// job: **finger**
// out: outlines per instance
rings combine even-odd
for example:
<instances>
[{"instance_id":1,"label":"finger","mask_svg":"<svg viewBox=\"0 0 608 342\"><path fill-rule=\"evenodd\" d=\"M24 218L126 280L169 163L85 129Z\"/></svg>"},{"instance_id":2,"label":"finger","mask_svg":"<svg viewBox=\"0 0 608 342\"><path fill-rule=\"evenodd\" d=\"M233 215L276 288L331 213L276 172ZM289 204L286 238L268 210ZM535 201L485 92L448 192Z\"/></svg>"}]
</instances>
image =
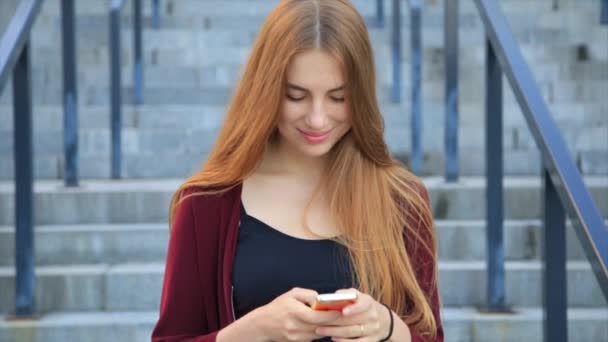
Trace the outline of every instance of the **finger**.
<instances>
[{"instance_id":1,"label":"finger","mask_svg":"<svg viewBox=\"0 0 608 342\"><path fill-rule=\"evenodd\" d=\"M371 337L360 337L362 338L357 338L353 339L349 338L332 338L332 342L376 342L377 340Z\"/></svg>"},{"instance_id":2,"label":"finger","mask_svg":"<svg viewBox=\"0 0 608 342\"><path fill-rule=\"evenodd\" d=\"M309 305L309 306L313 304L318 294L316 291L308 289L300 288L293 288L290 292L291 296L300 302Z\"/></svg>"},{"instance_id":3,"label":"finger","mask_svg":"<svg viewBox=\"0 0 608 342\"><path fill-rule=\"evenodd\" d=\"M320 324L323 326L341 326L354 325L361 324L367 321L369 317L367 312L364 312L359 314L346 316L343 315L335 320L332 321L327 324Z\"/></svg>"},{"instance_id":4,"label":"finger","mask_svg":"<svg viewBox=\"0 0 608 342\"><path fill-rule=\"evenodd\" d=\"M336 293L349 292L354 292L358 294L360 294L360 293L357 289L353 288L349 288L347 289L340 289L336 291Z\"/></svg>"},{"instance_id":5,"label":"finger","mask_svg":"<svg viewBox=\"0 0 608 342\"><path fill-rule=\"evenodd\" d=\"M327 324L334 321L338 319L342 316L341 312L336 310L324 311L314 310L309 307L304 306L296 312L296 317L301 320L307 323L317 325Z\"/></svg>"},{"instance_id":6,"label":"finger","mask_svg":"<svg viewBox=\"0 0 608 342\"><path fill-rule=\"evenodd\" d=\"M342 313L346 316L356 315L368 311L371 307L374 300L370 296L366 295L360 295L358 301L353 304L345 306L342 310Z\"/></svg>"},{"instance_id":7,"label":"finger","mask_svg":"<svg viewBox=\"0 0 608 342\"><path fill-rule=\"evenodd\" d=\"M365 335L365 331L361 330L362 325L349 325L347 326L330 326L318 327L315 331L316 334L326 336L331 336L332 339L339 338L345 338L350 339L355 338L359 338L364 337L361 335Z\"/></svg>"}]
</instances>

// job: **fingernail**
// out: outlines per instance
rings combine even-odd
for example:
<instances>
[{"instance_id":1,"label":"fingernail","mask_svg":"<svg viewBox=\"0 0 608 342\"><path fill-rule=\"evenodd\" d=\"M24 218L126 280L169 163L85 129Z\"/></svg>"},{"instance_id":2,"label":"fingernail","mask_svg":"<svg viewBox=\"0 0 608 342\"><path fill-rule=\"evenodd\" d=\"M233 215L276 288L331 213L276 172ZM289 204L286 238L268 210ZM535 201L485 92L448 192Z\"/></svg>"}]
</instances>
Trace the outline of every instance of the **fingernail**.
<instances>
[{"instance_id":1,"label":"fingernail","mask_svg":"<svg viewBox=\"0 0 608 342\"><path fill-rule=\"evenodd\" d=\"M349 309L344 309L343 312L344 315L347 315L351 313L351 310Z\"/></svg>"}]
</instances>

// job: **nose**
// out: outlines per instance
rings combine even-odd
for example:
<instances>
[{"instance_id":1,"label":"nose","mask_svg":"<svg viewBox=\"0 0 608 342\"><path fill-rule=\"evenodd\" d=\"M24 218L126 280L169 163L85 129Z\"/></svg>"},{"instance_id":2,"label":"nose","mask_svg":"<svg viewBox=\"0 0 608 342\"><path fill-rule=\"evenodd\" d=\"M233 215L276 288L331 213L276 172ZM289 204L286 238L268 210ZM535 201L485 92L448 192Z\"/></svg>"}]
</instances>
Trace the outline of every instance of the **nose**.
<instances>
[{"instance_id":1,"label":"nose","mask_svg":"<svg viewBox=\"0 0 608 342\"><path fill-rule=\"evenodd\" d=\"M311 110L306 117L305 121L310 129L315 130L321 130L327 127L327 116L325 108L324 99L315 99Z\"/></svg>"}]
</instances>

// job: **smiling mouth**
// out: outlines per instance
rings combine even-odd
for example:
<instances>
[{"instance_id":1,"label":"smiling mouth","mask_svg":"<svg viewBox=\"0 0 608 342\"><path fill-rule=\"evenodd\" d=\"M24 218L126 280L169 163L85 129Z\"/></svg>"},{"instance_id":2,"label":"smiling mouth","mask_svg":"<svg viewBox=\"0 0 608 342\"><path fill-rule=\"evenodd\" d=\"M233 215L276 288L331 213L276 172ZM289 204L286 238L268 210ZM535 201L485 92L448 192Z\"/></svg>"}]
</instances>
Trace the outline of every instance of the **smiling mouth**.
<instances>
[{"instance_id":1,"label":"smiling mouth","mask_svg":"<svg viewBox=\"0 0 608 342\"><path fill-rule=\"evenodd\" d=\"M311 133L303 131L302 131L298 129L299 132L306 141L310 144L320 144L326 141L329 137L330 136L333 129L330 130L323 133Z\"/></svg>"},{"instance_id":2,"label":"smiling mouth","mask_svg":"<svg viewBox=\"0 0 608 342\"><path fill-rule=\"evenodd\" d=\"M317 138L325 136L331 132L331 130L330 130L323 132L309 132L297 129L301 132L301 133L314 138Z\"/></svg>"}]
</instances>

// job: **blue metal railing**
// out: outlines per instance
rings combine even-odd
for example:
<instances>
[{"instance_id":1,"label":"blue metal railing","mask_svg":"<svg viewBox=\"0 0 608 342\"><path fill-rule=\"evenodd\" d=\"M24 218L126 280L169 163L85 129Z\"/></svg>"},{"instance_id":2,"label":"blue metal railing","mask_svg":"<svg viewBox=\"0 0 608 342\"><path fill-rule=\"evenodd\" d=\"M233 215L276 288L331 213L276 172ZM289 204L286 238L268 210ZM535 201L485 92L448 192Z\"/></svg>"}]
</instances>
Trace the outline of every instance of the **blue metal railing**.
<instances>
[{"instance_id":1,"label":"blue metal railing","mask_svg":"<svg viewBox=\"0 0 608 342\"><path fill-rule=\"evenodd\" d=\"M534 139L542 154L543 168L543 190L544 264L544 304L545 316L544 335L546 341L565 341L568 335L567 330L565 219L568 214L605 297L608 298L608 230L575 165L514 38L504 15L494 0L474 0L482 19L486 32L486 169L488 280L487 299L488 309L492 311L507 311L505 300L506 296L505 285L503 228L504 214L503 198L502 101L502 76L504 72L525 117ZM446 2L446 16L457 16L457 6L450 0ZM449 90L453 75L447 74L446 80ZM454 22L446 18L446 22L452 29L456 29Z\"/></svg>"},{"instance_id":2,"label":"blue metal railing","mask_svg":"<svg viewBox=\"0 0 608 342\"><path fill-rule=\"evenodd\" d=\"M74 17L74 0L62 0L61 6L62 14L62 33L63 65L63 95L64 117L63 127L65 163L64 180L66 186L71 187L78 186L78 108L76 58L76 47Z\"/></svg>"},{"instance_id":3,"label":"blue metal railing","mask_svg":"<svg viewBox=\"0 0 608 342\"><path fill-rule=\"evenodd\" d=\"M459 94L458 79L458 51L459 47L458 32L458 0L445 0L444 5L444 46L445 80L445 131L444 135L445 161L445 179L449 182L457 182L459 175L458 140L458 122L459 118L458 105Z\"/></svg>"},{"instance_id":4,"label":"blue metal railing","mask_svg":"<svg viewBox=\"0 0 608 342\"><path fill-rule=\"evenodd\" d=\"M120 54L121 39L120 38L120 15L121 9L124 4L124 0L113 0L111 4L110 17L110 78L111 82L110 99L111 104L110 108L111 112L111 177L119 180L121 172L121 138L122 116L122 99L121 72L122 66Z\"/></svg>"},{"instance_id":5,"label":"blue metal railing","mask_svg":"<svg viewBox=\"0 0 608 342\"><path fill-rule=\"evenodd\" d=\"M402 57L401 48L401 0L393 0L392 5L391 37L391 53L393 66L392 71L392 77L393 85L391 93L391 100L396 103L400 102L401 96L401 87L402 83L401 68L401 55Z\"/></svg>"},{"instance_id":6,"label":"blue metal railing","mask_svg":"<svg viewBox=\"0 0 608 342\"><path fill-rule=\"evenodd\" d=\"M40 11L42 0L23 0L19 5L0 42L0 95L8 80L9 76L13 76L14 153L15 175L15 310L14 314L16 318L31 317L35 311L34 235L33 228L34 223L32 117L30 41L30 35L34 23ZM61 0L62 47L63 59L64 148L65 164L64 180L66 187L78 186L78 112L78 105L76 69L75 17L73 0ZM135 59L134 76L135 80L134 93L136 103L142 103L143 85L143 68L141 26L141 0L134 0L134 51ZM119 86L112 88L112 109L120 102L120 30L119 13L113 11L111 30L112 81ZM112 123L113 132L120 131L120 105L112 114L113 118ZM112 9L121 9L123 1L113 1ZM155 21L159 23L158 1L155 1ZM113 138L113 152L117 148Z\"/></svg>"},{"instance_id":7,"label":"blue metal railing","mask_svg":"<svg viewBox=\"0 0 608 342\"><path fill-rule=\"evenodd\" d=\"M384 26L384 0L376 0L376 27L381 28L385 27Z\"/></svg>"},{"instance_id":8,"label":"blue metal railing","mask_svg":"<svg viewBox=\"0 0 608 342\"><path fill-rule=\"evenodd\" d=\"M15 179L15 267L16 271L15 284L15 316L20 317L31 316L34 312L34 288L35 290L33 225L34 219L33 192L32 106L31 95L31 74L30 45L29 36L42 4L42 0L28 0L20 3L0 43L0 94L4 88L9 76L13 76L14 151Z\"/></svg>"},{"instance_id":9,"label":"blue metal railing","mask_svg":"<svg viewBox=\"0 0 608 342\"><path fill-rule=\"evenodd\" d=\"M422 138L423 131L422 116L422 63L423 59L422 48L422 10L423 4L421 0L410 0L410 21L411 67L411 119L412 135L411 160L410 164L413 172L419 175L423 173L423 161Z\"/></svg>"},{"instance_id":10,"label":"blue metal railing","mask_svg":"<svg viewBox=\"0 0 608 342\"><path fill-rule=\"evenodd\" d=\"M415 174L419 174L423 173L422 124L422 64L423 60L422 55L422 14L423 2L420 0L409 0L410 20L411 71L411 143L412 145L411 150L410 167ZM402 77L401 62L402 58L401 45L401 0L392 0L391 40L392 74L391 102L396 103L401 103ZM383 9L382 0L378 0L377 5L377 23L383 22Z\"/></svg>"},{"instance_id":11,"label":"blue metal railing","mask_svg":"<svg viewBox=\"0 0 608 342\"><path fill-rule=\"evenodd\" d=\"M161 21L160 0L153 0L152 5L152 24L153 28L158 29L159 29L161 25Z\"/></svg>"},{"instance_id":12,"label":"blue metal railing","mask_svg":"<svg viewBox=\"0 0 608 342\"><path fill-rule=\"evenodd\" d=\"M124 6L125 0L113 0L111 4L110 13L110 69L111 81L110 100L111 104L110 108L111 122L111 178L116 179L121 178L121 167L122 161L121 144L122 113L121 56L121 39L120 35L121 29L121 24L120 20L122 7ZM133 0L133 21L134 25L133 29L134 35L133 39L134 67L134 100L135 104L139 104L143 103L143 72L142 35L142 19L141 0ZM159 5L155 2L155 8Z\"/></svg>"}]
</instances>

